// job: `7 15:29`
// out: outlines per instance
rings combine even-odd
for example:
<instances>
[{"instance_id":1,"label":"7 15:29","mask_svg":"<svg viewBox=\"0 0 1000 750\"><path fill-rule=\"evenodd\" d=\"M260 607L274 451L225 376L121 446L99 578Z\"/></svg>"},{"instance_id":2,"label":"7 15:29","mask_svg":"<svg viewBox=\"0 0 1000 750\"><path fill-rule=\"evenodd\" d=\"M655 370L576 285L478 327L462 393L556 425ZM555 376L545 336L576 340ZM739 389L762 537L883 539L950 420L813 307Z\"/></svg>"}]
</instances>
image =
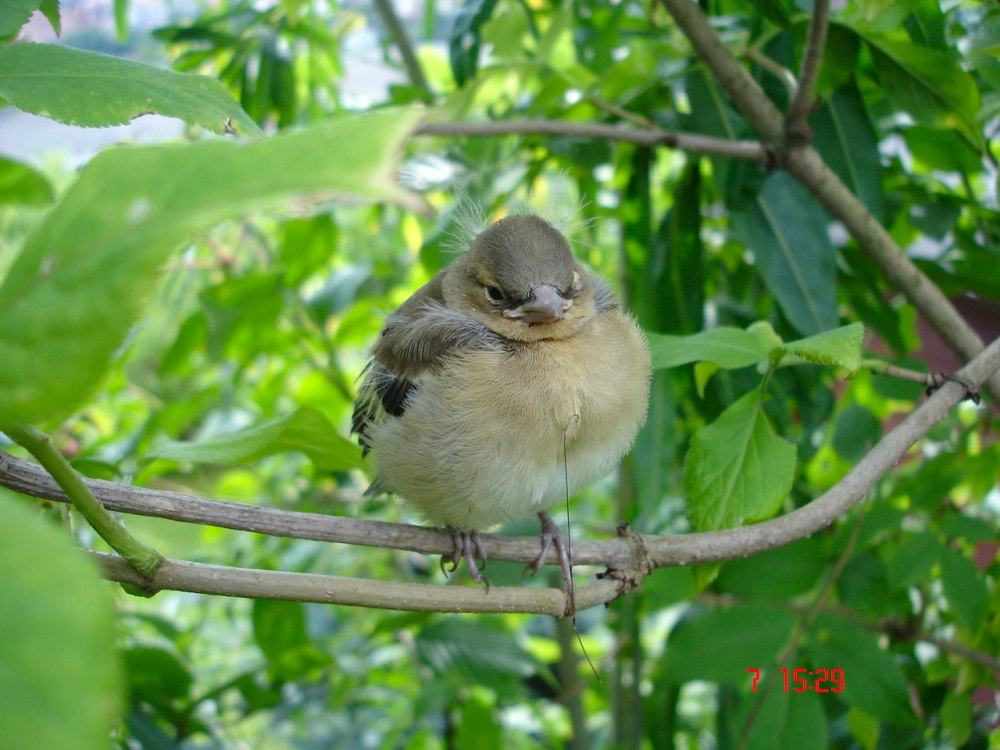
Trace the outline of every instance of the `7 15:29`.
<instances>
[{"instance_id":1,"label":"7 15:29","mask_svg":"<svg viewBox=\"0 0 1000 750\"><path fill-rule=\"evenodd\" d=\"M831 692L836 693L843 692L845 688L845 674L843 669L837 668L829 670L825 669L808 670L804 668L780 668L783 678L784 693L788 693L790 682L789 677L791 672L792 691L799 693L810 691L820 693ZM752 686L752 691L756 692L761 670L757 668L748 668L747 671L754 674ZM826 686L827 682L832 683L831 687Z\"/></svg>"}]
</instances>

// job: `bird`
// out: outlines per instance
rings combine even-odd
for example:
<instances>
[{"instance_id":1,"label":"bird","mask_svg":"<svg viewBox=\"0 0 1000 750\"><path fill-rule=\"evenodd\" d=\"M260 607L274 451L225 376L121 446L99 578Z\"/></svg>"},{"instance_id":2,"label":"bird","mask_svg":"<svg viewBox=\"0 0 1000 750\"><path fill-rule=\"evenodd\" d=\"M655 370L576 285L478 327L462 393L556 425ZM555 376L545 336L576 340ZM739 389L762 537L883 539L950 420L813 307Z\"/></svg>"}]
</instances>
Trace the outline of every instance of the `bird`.
<instances>
[{"instance_id":1,"label":"bird","mask_svg":"<svg viewBox=\"0 0 1000 750\"><path fill-rule=\"evenodd\" d=\"M475 236L469 247L392 312L385 321L361 376L351 424L365 455L370 456L374 478L368 494L396 494L452 535L453 550L440 561L454 571L464 558L473 580L490 588L477 560L485 567L487 554L478 533L535 513L541 521L541 552L526 570L536 573L554 546L573 602L572 570L568 547L547 511L555 503L610 472L631 447L646 417L652 365L646 338L633 317L623 310L608 284L575 258L566 235L540 216L526 213L506 215Z\"/></svg>"}]
</instances>

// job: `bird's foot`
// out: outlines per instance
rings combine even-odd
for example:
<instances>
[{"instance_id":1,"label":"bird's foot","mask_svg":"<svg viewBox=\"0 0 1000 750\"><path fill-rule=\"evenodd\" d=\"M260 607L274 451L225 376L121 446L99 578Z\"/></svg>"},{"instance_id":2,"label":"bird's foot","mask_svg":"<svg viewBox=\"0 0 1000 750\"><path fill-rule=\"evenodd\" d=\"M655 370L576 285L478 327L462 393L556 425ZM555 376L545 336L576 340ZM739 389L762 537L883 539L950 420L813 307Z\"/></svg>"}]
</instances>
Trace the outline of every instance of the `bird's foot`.
<instances>
[{"instance_id":1,"label":"bird's foot","mask_svg":"<svg viewBox=\"0 0 1000 750\"><path fill-rule=\"evenodd\" d=\"M570 611L575 615L575 588L572 574L571 551L569 546L562 536L557 526L548 513L543 511L538 513L541 524L541 549L539 555L525 568L525 574L534 575L544 565L549 552L554 547L559 559L564 578L566 582L566 589L570 604Z\"/></svg>"},{"instance_id":2,"label":"bird's foot","mask_svg":"<svg viewBox=\"0 0 1000 750\"><path fill-rule=\"evenodd\" d=\"M464 531L448 528L453 541L453 552L449 555L443 555L440 562L441 568L446 575L456 570L460 562L464 559L471 576L474 581L485 585L488 592L490 586L489 582L482 574L481 569L486 568L487 556L486 549L477 531ZM445 569L446 562L451 564L450 569ZM481 559L481 565L477 565L476 558Z\"/></svg>"}]
</instances>

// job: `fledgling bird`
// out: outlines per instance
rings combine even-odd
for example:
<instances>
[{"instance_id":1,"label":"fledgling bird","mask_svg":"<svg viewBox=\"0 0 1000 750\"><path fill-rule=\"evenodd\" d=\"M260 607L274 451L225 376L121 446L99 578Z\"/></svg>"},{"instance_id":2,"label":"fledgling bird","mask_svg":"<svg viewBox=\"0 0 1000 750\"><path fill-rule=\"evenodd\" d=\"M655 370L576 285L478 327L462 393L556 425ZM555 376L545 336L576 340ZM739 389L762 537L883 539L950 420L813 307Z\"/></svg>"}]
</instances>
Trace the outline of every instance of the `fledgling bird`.
<instances>
[{"instance_id":1,"label":"fledgling bird","mask_svg":"<svg viewBox=\"0 0 1000 750\"><path fill-rule=\"evenodd\" d=\"M452 571L463 557L475 582L486 582L474 559L487 560L477 532L537 512L542 522L542 552L529 569L537 572L552 545L556 546L572 598L571 570L565 546L547 511L555 502L609 472L629 449L646 416L651 368L648 345L634 320L622 310L608 285L575 260L565 235L535 215L510 215L479 234L465 253L436 275L389 316L372 351L354 410L353 427L365 452L371 454L376 479L371 489L392 492L418 508L431 522L447 527L453 538Z\"/></svg>"}]
</instances>

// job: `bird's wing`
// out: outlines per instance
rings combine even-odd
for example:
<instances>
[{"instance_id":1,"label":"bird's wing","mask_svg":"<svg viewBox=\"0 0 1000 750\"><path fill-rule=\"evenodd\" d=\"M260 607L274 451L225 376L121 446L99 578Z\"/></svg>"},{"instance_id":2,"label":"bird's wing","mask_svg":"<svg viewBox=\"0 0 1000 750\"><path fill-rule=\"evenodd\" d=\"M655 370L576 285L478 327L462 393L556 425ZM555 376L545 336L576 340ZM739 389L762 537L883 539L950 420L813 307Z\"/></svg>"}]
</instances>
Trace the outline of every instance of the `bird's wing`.
<instances>
[{"instance_id":1,"label":"bird's wing","mask_svg":"<svg viewBox=\"0 0 1000 750\"><path fill-rule=\"evenodd\" d=\"M503 347L503 339L472 316L444 305L429 284L389 317L373 349L372 358L362 375L363 379L354 408L352 427L366 453L371 448L368 433L370 425L385 418L403 416L410 393L418 387L422 376L432 373L446 355L462 349L495 349Z\"/></svg>"},{"instance_id":2,"label":"bird's wing","mask_svg":"<svg viewBox=\"0 0 1000 750\"><path fill-rule=\"evenodd\" d=\"M614 293L606 282L598 277L592 276L594 287L594 305L596 310L599 314L619 309L619 303Z\"/></svg>"}]
</instances>

